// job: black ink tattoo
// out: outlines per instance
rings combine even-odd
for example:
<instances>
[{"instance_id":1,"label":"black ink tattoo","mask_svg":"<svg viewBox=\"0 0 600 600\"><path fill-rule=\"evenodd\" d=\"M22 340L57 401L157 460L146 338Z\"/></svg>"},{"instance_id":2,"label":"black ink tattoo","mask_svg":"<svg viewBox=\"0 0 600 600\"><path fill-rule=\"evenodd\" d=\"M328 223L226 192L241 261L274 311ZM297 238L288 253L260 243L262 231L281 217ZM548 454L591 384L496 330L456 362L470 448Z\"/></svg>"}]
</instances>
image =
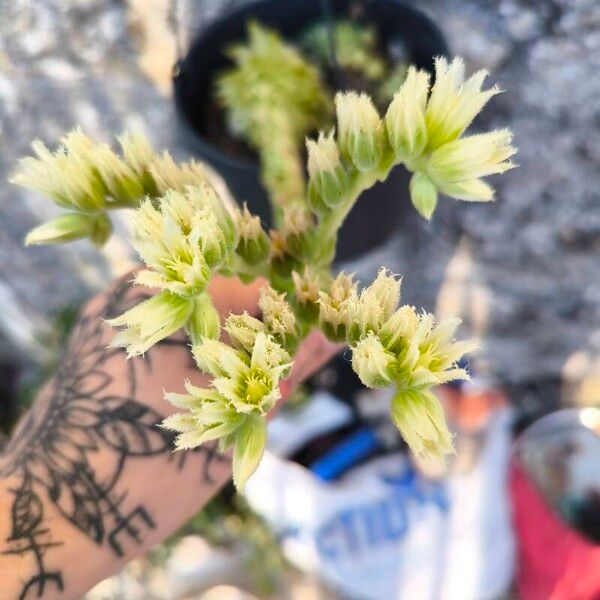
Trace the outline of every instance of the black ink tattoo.
<instances>
[{"instance_id":1,"label":"black ink tattoo","mask_svg":"<svg viewBox=\"0 0 600 600\"><path fill-rule=\"evenodd\" d=\"M61 544L44 524L44 501L51 503L65 519L96 544L108 548L118 556L123 556L128 539L141 544L144 530L155 528L154 520L143 505L125 508L126 492L118 491L118 484L126 462L137 458L164 455L182 469L186 459L186 453L173 453L173 434L157 426L164 417L135 398L137 377L139 369L152 369L152 354L126 362L128 391L123 397L110 394L113 377L108 366L112 360L124 361L122 349L107 348L104 319L116 316L143 298L132 295L130 285L123 279L105 305L94 314L86 314L78 322L64 357L49 389L26 416L6 449L0 463L0 477L12 477L20 483L12 489L12 528L4 554L30 555L34 558L36 572L23 586L19 599L41 598L46 588L52 585L61 592L64 587L62 572L48 568L44 558L48 550ZM203 455L202 477L205 483L213 482L211 470L215 462L228 461L212 446L203 446L195 452ZM110 470L100 473L93 463L94 454L101 450L112 452L113 460ZM185 344L185 340L168 340L169 344Z\"/></svg>"}]
</instances>

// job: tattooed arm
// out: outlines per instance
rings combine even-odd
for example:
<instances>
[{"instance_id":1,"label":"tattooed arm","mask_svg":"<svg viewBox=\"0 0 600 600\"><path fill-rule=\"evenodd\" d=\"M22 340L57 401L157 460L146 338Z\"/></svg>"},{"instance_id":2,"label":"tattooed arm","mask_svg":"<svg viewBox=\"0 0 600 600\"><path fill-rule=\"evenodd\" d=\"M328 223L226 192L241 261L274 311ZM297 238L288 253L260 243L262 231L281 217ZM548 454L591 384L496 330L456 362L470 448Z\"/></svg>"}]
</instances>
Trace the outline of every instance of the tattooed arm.
<instances>
[{"instance_id":1,"label":"tattooed arm","mask_svg":"<svg viewBox=\"0 0 600 600\"><path fill-rule=\"evenodd\" d=\"M230 460L209 444L187 453L173 453L172 434L156 426L172 410L163 398L163 390L183 391L183 380L189 379L198 386L206 384L206 378L195 369L185 339L169 339L153 348L145 357L126 361L124 351L107 347L114 332L103 322L138 302L146 292L121 280L111 292L92 301L81 316L55 376L44 388L0 458L0 600L78 598L97 582L164 538L202 507L231 476ZM256 310L257 286L244 286L234 280L218 280L210 291L222 314ZM317 336L307 339L307 349L298 356L291 379L297 381L330 359L334 348ZM293 385L286 381L284 395Z\"/></svg>"}]
</instances>

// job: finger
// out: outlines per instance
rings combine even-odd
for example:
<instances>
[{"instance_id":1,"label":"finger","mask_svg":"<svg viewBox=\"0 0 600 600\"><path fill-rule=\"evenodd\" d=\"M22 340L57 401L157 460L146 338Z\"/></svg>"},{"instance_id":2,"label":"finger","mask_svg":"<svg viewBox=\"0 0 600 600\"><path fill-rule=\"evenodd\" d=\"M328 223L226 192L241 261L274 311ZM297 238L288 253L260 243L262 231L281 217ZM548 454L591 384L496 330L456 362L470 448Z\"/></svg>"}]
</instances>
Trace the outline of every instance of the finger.
<instances>
[{"instance_id":1,"label":"finger","mask_svg":"<svg viewBox=\"0 0 600 600\"><path fill-rule=\"evenodd\" d=\"M259 289L266 284L264 278L257 278L249 284L245 284L235 277L231 277L227 278L218 276L212 279L208 286L208 290L219 313L225 318L231 313L236 314L240 314L246 311L252 315L256 315L258 311L258 305Z\"/></svg>"}]
</instances>

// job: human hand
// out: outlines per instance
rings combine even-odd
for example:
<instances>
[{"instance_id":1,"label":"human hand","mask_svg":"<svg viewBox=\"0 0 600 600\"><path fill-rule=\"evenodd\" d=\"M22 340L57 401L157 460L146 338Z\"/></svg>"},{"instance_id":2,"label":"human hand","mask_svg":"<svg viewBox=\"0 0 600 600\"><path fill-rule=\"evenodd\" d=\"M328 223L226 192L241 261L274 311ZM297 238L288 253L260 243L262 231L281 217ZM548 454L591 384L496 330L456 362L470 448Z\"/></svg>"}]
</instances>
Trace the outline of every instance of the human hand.
<instances>
[{"instance_id":1,"label":"human hand","mask_svg":"<svg viewBox=\"0 0 600 600\"><path fill-rule=\"evenodd\" d=\"M152 293L146 289L129 285L130 276L120 280L109 292L92 300L83 311L54 378L43 389L0 459L0 546L0 551L7 552L0 563L0 576L8 598L78 598L95 583L122 567L125 563L163 539L199 510L231 476L230 457L218 453L211 443L187 452L173 452L173 434L157 426L173 409L163 398L163 391L181 392L186 378L196 385L206 385L209 379L196 368L183 333L158 343L145 356L126 360L124 350L108 347L115 332L106 322ZM322 366L340 347L329 343L318 331L309 336L299 351L291 376L281 385L282 397L287 397L295 385ZM217 278L209 288L221 316L245 310L256 315L259 282L247 286L234 279Z\"/></svg>"}]
</instances>

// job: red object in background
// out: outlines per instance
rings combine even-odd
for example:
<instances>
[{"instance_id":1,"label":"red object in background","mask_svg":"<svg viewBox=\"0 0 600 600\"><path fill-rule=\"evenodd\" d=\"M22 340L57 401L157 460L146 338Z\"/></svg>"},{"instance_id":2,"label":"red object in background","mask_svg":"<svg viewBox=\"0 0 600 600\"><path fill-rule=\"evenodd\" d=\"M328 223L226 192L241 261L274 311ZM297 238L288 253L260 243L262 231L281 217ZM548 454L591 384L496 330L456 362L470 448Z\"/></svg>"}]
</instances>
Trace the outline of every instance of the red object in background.
<instances>
[{"instance_id":1,"label":"red object in background","mask_svg":"<svg viewBox=\"0 0 600 600\"><path fill-rule=\"evenodd\" d=\"M600 600L600 546L595 546L561 522L544 500L524 471L513 460L509 473L509 483L514 526L517 539L517 587L521 600Z\"/></svg>"}]
</instances>

